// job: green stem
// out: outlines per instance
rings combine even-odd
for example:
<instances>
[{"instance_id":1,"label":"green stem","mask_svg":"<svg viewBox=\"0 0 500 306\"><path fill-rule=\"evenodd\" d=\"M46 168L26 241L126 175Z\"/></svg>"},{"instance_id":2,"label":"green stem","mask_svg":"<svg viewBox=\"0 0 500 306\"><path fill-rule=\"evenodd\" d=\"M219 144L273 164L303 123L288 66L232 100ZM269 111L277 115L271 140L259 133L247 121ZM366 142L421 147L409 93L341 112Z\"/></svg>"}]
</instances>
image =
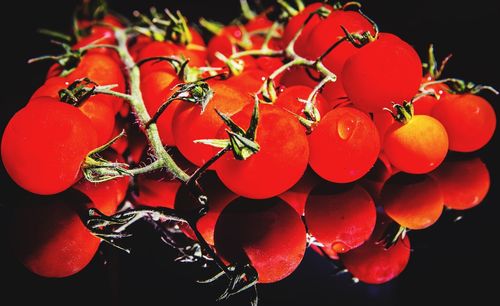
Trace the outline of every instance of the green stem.
<instances>
[{"instance_id":1,"label":"green stem","mask_svg":"<svg viewBox=\"0 0 500 306\"><path fill-rule=\"evenodd\" d=\"M189 180L190 176L178 166L166 150L163 145L160 138L157 127L155 123L151 124L146 128L146 123L151 120L144 103L140 87L140 70L135 63L127 48L127 39L126 30L115 30L115 35L118 45L117 49L126 69L128 73L130 93L128 100L140 124L145 130L147 138L150 143L153 154L157 157L157 161L139 170L131 169L127 171L134 173L142 171L147 167L158 169L159 168L165 168L173 175L183 182L187 182Z\"/></svg>"}]
</instances>

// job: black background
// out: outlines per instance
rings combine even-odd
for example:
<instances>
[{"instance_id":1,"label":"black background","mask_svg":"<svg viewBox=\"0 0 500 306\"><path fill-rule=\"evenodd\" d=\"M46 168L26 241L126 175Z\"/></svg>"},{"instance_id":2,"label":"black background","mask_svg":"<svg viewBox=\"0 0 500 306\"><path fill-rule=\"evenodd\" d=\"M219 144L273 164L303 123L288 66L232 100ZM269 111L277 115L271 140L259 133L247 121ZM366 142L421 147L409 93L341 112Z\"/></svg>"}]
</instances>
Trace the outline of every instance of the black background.
<instances>
[{"instance_id":1,"label":"black background","mask_svg":"<svg viewBox=\"0 0 500 306\"><path fill-rule=\"evenodd\" d=\"M493 250L498 241L498 200L500 195L498 179L498 161L495 156L498 140L498 131L487 147L474 154L482 157L490 171L492 182L489 194L481 205L464 213L464 219L454 224L450 215L444 215L437 224L427 230L411 233L413 251L411 260L405 272L393 282L380 286L352 285L346 277L333 277L331 265L313 253L308 253L303 263L293 276L276 284L260 286L261 305L389 305L467 302L482 304L486 301L496 300L495 283L486 281L487 276L496 280L499 271L498 256ZM4 223L9 219L7 205L16 203L12 196L16 187L5 174L2 167L0 175L1 208L0 275L4 284L0 289L0 299L14 297L22 304L30 299L55 304L128 304L133 301L169 305L212 305L217 292L212 287L194 286L190 267L169 264L171 255L145 228L143 236L135 238L136 251L132 257L102 246L104 256L98 256L82 273L66 279L56 280L39 278L28 272L10 256L4 242L5 234ZM464 5L451 1L378 1L363 1L365 12L377 22L381 30L394 33L411 43L425 60L427 45L434 42L438 60L450 53L454 55L446 70L445 76L452 76L499 87L498 35L500 14L498 1L477 0ZM26 64L28 58L57 51L44 36L36 34L36 29L41 27L64 31L70 30L71 13L77 0L65 1L11 1L2 4L1 26L3 42L0 70L2 74L1 93L0 127L2 131L11 115L26 103L29 97L43 82L48 64ZM193 21L202 15L210 19L229 21L239 11L238 1L125 1L109 1L111 7L129 17L133 9L144 11L150 6L179 8ZM245 295L218 305L240 305L245 299ZM498 97L486 92L498 115ZM103 259L108 259L109 265L102 265Z\"/></svg>"}]
</instances>

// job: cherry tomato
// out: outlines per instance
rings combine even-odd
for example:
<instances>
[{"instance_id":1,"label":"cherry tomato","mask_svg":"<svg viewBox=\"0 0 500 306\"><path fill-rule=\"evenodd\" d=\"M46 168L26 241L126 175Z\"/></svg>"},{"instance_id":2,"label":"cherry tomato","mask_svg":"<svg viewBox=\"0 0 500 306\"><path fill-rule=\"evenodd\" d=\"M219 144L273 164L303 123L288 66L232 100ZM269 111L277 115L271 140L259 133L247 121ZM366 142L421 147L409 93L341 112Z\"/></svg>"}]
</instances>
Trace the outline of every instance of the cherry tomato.
<instances>
[{"instance_id":1,"label":"cherry tomato","mask_svg":"<svg viewBox=\"0 0 500 306\"><path fill-rule=\"evenodd\" d=\"M144 77L141 83L141 91L143 95L143 99L148 113L152 116L156 113L160 106L168 100L175 91L175 86L180 82L174 74L162 71L155 71ZM167 107L158 119L156 123L163 145L174 146L175 144L174 136L172 130L173 115L174 115L176 109L181 102L180 100L175 100Z\"/></svg>"},{"instance_id":2,"label":"cherry tomato","mask_svg":"<svg viewBox=\"0 0 500 306\"><path fill-rule=\"evenodd\" d=\"M450 161L446 160L443 164L430 174L437 182L443 194L445 206L452 209L463 210L472 208L481 203L487 194L490 187L490 176L486 165L478 158L471 158L473 159Z\"/></svg>"},{"instance_id":3,"label":"cherry tomato","mask_svg":"<svg viewBox=\"0 0 500 306\"><path fill-rule=\"evenodd\" d=\"M215 169L220 179L230 190L239 195L256 199L269 198L280 194L287 190L299 181L307 166L309 151L307 143L307 138L302 127L296 118L281 108L262 103L259 107L259 122L255 140L260 147L259 151L245 160L238 160L229 152L220 158L215 164ZM248 128L254 105L249 105L231 118L243 129ZM221 127L217 138L227 138L226 127Z\"/></svg>"},{"instance_id":4,"label":"cherry tomato","mask_svg":"<svg viewBox=\"0 0 500 306\"><path fill-rule=\"evenodd\" d=\"M327 113L321 120L309 137L310 156L309 163L313 170L324 179L332 182L341 183L353 182L366 174L375 163L380 151L379 135L375 126L368 116L364 113L356 109L348 107L339 107Z\"/></svg>"},{"instance_id":5,"label":"cherry tomato","mask_svg":"<svg viewBox=\"0 0 500 306\"><path fill-rule=\"evenodd\" d=\"M301 85L306 86L313 88L319 83L316 81L307 73L306 68L299 66L294 66L282 74L280 81L280 84L289 87L297 85ZM310 69L309 71L314 78L319 77L316 72Z\"/></svg>"},{"instance_id":6,"label":"cherry tomato","mask_svg":"<svg viewBox=\"0 0 500 306\"><path fill-rule=\"evenodd\" d=\"M113 108L114 106L110 100L106 100L102 95L96 95L89 98L80 105L78 107L82 113L89 118L98 134L98 145L105 145L111 138L115 123L115 112ZM47 80L42 86L38 88L30 99L34 99L38 97L50 97L56 99L57 102L64 103L59 101L59 91L67 88L70 84L64 78L58 77L54 77Z\"/></svg>"},{"instance_id":7,"label":"cherry tomato","mask_svg":"<svg viewBox=\"0 0 500 306\"><path fill-rule=\"evenodd\" d=\"M45 195L58 193L68 188L76 182L80 175L80 167L86 155L97 146L97 134L89 119L76 108L48 97L40 97L31 101L29 105L17 112L10 120L3 134L1 150L2 160L9 175L19 186L31 192Z\"/></svg>"},{"instance_id":8,"label":"cherry tomato","mask_svg":"<svg viewBox=\"0 0 500 306\"><path fill-rule=\"evenodd\" d=\"M379 133L380 139L380 143L383 144L385 140L385 135L390 127L394 124L395 120L391 113L385 110L381 110L373 113L372 116L373 121ZM384 150L384 147L382 147L382 150Z\"/></svg>"},{"instance_id":9,"label":"cherry tomato","mask_svg":"<svg viewBox=\"0 0 500 306\"><path fill-rule=\"evenodd\" d=\"M430 85L425 87L426 90L434 90L437 97L430 95L423 96L419 98L414 100L414 113L418 115L431 115L433 109L438 102L442 99L446 99L445 96L449 94L448 92L449 88L445 83L441 83Z\"/></svg>"},{"instance_id":10,"label":"cherry tomato","mask_svg":"<svg viewBox=\"0 0 500 306\"><path fill-rule=\"evenodd\" d=\"M124 200L126 196L130 179L131 178L125 176L99 183L93 183L85 179L80 180L79 182L72 187L73 188L79 191L89 198L94 207L106 215L111 215L115 213L118 207ZM123 157L111 150L108 150L102 153L103 158L109 161L123 163L124 161Z\"/></svg>"},{"instance_id":11,"label":"cherry tomato","mask_svg":"<svg viewBox=\"0 0 500 306\"><path fill-rule=\"evenodd\" d=\"M464 152L470 152L478 150L486 145L493 136L496 126L496 115L492 106L483 98L479 96L470 94L461 94L459 95L448 95L437 104L432 111L432 115L441 122L446 129L449 139L449 149L453 151Z\"/></svg>"},{"instance_id":12,"label":"cherry tomato","mask_svg":"<svg viewBox=\"0 0 500 306\"><path fill-rule=\"evenodd\" d=\"M214 95L203 112L199 106L188 102L182 102L177 108L174 114L175 119L172 123L172 129L175 143L179 150L189 161L198 166L202 165L217 153L217 149L204 144L196 143L193 141L203 139L212 139L216 138L217 133L224 124L222 120L216 112L215 109L225 114L230 116L238 112L245 106L252 103L253 99L246 93L241 91L236 87L232 86L224 81L214 81L209 83Z\"/></svg>"},{"instance_id":13,"label":"cherry tomato","mask_svg":"<svg viewBox=\"0 0 500 306\"><path fill-rule=\"evenodd\" d=\"M442 193L436 181L427 175L412 175L404 173L398 173L390 178L384 185L381 195L381 203L386 214L392 219L405 228L417 230L427 228L436 222L442 213L444 201Z\"/></svg>"},{"instance_id":14,"label":"cherry tomato","mask_svg":"<svg viewBox=\"0 0 500 306\"><path fill-rule=\"evenodd\" d=\"M242 198L237 198L228 205L221 213L215 227L215 246L220 255L231 263L241 263L250 262L257 271L260 283L270 283L278 281L290 275L300 263L304 255L306 243L306 231L299 215L285 202L278 198L263 200L253 200Z\"/></svg>"},{"instance_id":15,"label":"cherry tomato","mask_svg":"<svg viewBox=\"0 0 500 306\"><path fill-rule=\"evenodd\" d=\"M278 196L290 205L296 210L299 215L303 216L304 214L306 202L310 192L320 181L320 179L309 167L304 174L298 182L289 189L283 193Z\"/></svg>"},{"instance_id":16,"label":"cherry tomato","mask_svg":"<svg viewBox=\"0 0 500 306\"><path fill-rule=\"evenodd\" d=\"M376 212L375 205L372 198L363 188L358 185L350 185L344 186L328 183L324 183L315 187L309 194L305 208L305 219L309 232L321 243L328 249L336 253L345 253L363 244L370 236L375 226L376 220Z\"/></svg>"},{"instance_id":17,"label":"cherry tomato","mask_svg":"<svg viewBox=\"0 0 500 306\"><path fill-rule=\"evenodd\" d=\"M390 222L379 216L376 227L370 239L363 245L347 253L341 255L341 260L344 265L352 275L363 282L370 284L380 284L388 282L401 274L407 265L410 257L410 241L408 235L403 239L398 240L394 245L386 249L383 244L378 242Z\"/></svg>"},{"instance_id":18,"label":"cherry tomato","mask_svg":"<svg viewBox=\"0 0 500 306\"><path fill-rule=\"evenodd\" d=\"M396 167L402 171L409 173L418 174L427 173L438 167L443 161L448 151L448 136L446 131L442 124L432 117L424 115L416 115L405 124L396 121L390 126L385 134L384 145L384 151L390 162Z\"/></svg>"},{"instance_id":19,"label":"cherry tomato","mask_svg":"<svg viewBox=\"0 0 500 306\"><path fill-rule=\"evenodd\" d=\"M357 52L346 60L342 72L342 84L348 96L354 105L359 108L369 112L375 112L381 110L385 107L390 108L392 102L401 103L406 100L409 101L414 97L418 90L421 82L422 66L419 56L411 46L393 34L385 33L380 33L378 39L365 45Z\"/></svg>"},{"instance_id":20,"label":"cherry tomato","mask_svg":"<svg viewBox=\"0 0 500 306\"><path fill-rule=\"evenodd\" d=\"M307 86L301 85L296 85L285 88L279 95L274 104L292 113L297 115L304 116L303 110L306 104L305 103L313 89ZM326 101L321 94L317 94L315 105L321 115L325 115L330 109Z\"/></svg>"},{"instance_id":21,"label":"cherry tomato","mask_svg":"<svg viewBox=\"0 0 500 306\"><path fill-rule=\"evenodd\" d=\"M86 199L74 198L68 199L61 196L35 197L31 194L31 198L25 199L17 206L8 232L13 252L23 265L30 271L43 277L60 278L76 274L86 267L97 251L100 241L97 237L92 235L82 222L77 212L78 209L85 208Z\"/></svg>"}]
</instances>

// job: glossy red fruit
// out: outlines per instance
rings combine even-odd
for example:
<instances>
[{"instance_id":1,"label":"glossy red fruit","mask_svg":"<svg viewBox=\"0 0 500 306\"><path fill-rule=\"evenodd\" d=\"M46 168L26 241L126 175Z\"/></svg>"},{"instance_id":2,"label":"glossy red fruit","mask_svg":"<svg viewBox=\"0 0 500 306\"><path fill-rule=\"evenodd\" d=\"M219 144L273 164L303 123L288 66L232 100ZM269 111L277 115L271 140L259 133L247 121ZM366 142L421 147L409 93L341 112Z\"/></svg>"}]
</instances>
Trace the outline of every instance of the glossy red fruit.
<instances>
[{"instance_id":1,"label":"glossy red fruit","mask_svg":"<svg viewBox=\"0 0 500 306\"><path fill-rule=\"evenodd\" d=\"M442 123L445 128L449 138L449 149L453 151L462 152L470 152L478 150L485 146L493 136L496 126L496 115L492 106L483 98L479 96L471 94L466 94L452 95L450 94L441 100L432 110L432 115Z\"/></svg>"},{"instance_id":2,"label":"glossy red fruit","mask_svg":"<svg viewBox=\"0 0 500 306\"><path fill-rule=\"evenodd\" d=\"M363 282L370 284L380 284L388 282L401 274L407 265L411 254L410 243L409 237L406 235L404 239L400 239L390 248L386 249L382 243L378 242L389 224L388 220L383 220L379 214L376 227L370 239L363 245L347 253L341 255L341 260L343 264L353 276Z\"/></svg>"},{"instance_id":3,"label":"glossy red fruit","mask_svg":"<svg viewBox=\"0 0 500 306\"><path fill-rule=\"evenodd\" d=\"M289 189L283 193L278 196L290 205L296 210L299 215L304 215L305 207L308 196L312 189L320 182L320 179L309 167L304 174L298 182Z\"/></svg>"},{"instance_id":4,"label":"glossy red fruit","mask_svg":"<svg viewBox=\"0 0 500 306\"><path fill-rule=\"evenodd\" d=\"M318 242L322 243L326 248L336 253L344 253L358 247L368 240L375 226L376 220L376 212L375 205L372 198L363 188L358 185L352 185L344 186L327 183L323 183L315 187L308 196L305 208L305 219L310 234L314 236Z\"/></svg>"},{"instance_id":5,"label":"glossy red fruit","mask_svg":"<svg viewBox=\"0 0 500 306\"><path fill-rule=\"evenodd\" d=\"M345 62L342 72L342 84L349 98L355 106L368 112L374 112L382 110L385 107L390 108L392 102L397 103L401 103L404 101L410 101L418 91L421 82L422 74L422 65L419 57L415 50L408 44L395 35L387 33L380 33L378 39L365 45Z\"/></svg>"},{"instance_id":6,"label":"glossy red fruit","mask_svg":"<svg viewBox=\"0 0 500 306\"><path fill-rule=\"evenodd\" d=\"M434 85L425 86L425 90L434 90L436 96L429 95L423 96L415 100L414 101L414 113L417 115L432 115L432 111L436 104L438 104L441 99L445 100L447 95L449 95L448 91L449 87L444 83L432 84Z\"/></svg>"},{"instance_id":7,"label":"glossy red fruit","mask_svg":"<svg viewBox=\"0 0 500 306\"><path fill-rule=\"evenodd\" d=\"M364 113L356 109L348 107L339 107L327 113L309 136L309 141L310 153L309 164L316 173L323 178L331 182L342 183L352 182L360 178L367 173L374 164L380 151L379 135L375 126L369 117Z\"/></svg>"},{"instance_id":8,"label":"glossy red fruit","mask_svg":"<svg viewBox=\"0 0 500 306\"><path fill-rule=\"evenodd\" d=\"M301 85L306 86L313 88L317 85L318 81L312 78L311 77L306 70L307 68L302 67L298 66L295 66L283 73L280 82L281 85L289 87L297 85ZM316 72L309 68L310 73L315 79L320 77Z\"/></svg>"},{"instance_id":9,"label":"glossy red fruit","mask_svg":"<svg viewBox=\"0 0 500 306\"><path fill-rule=\"evenodd\" d=\"M261 104L259 108L259 122L255 140L260 147L259 151L244 160L237 160L231 152L227 153L215 163L215 168L220 179L229 189L235 193L249 198L260 199L272 197L281 194L298 182L306 169L309 153L306 136L302 127L296 118L282 109L273 105ZM250 105L232 117L235 123L244 129L248 128L254 105ZM227 138L226 128L222 127L218 133L218 139Z\"/></svg>"},{"instance_id":10,"label":"glossy red fruit","mask_svg":"<svg viewBox=\"0 0 500 306\"><path fill-rule=\"evenodd\" d=\"M58 193L68 188L76 182L80 175L80 167L88 153L97 146L97 133L88 118L76 108L72 106L47 97L41 97L31 101L29 105L17 112L10 120L3 134L1 149L2 161L10 177L21 187L31 192L45 195Z\"/></svg>"},{"instance_id":11,"label":"glossy red fruit","mask_svg":"<svg viewBox=\"0 0 500 306\"><path fill-rule=\"evenodd\" d=\"M202 165L219 151L211 146L194 142L195 140L216 138L218 130L225 124L216 112L215 109L225 114L230 116L238 112L247 105L252 104L253 100L247 93L241 91L236 87L221 81L214 81L209 83L211 88L214 91L214 95L203 112L201 111L201 107L188 102L182 102L177 108L174 114L174 120L172 126L175 143L179 150L189 161L198 166Z\"/></svg>"},{"instance_id":12,"label":"glossy red fruit","mask_svg":"<svg viewBox=\"0 0 500 306\"><path fill-rule=\"evenodd\" d=\"M474 158L465 160L445 161L443 164L430 174L437 182L443 194L445 206L452 209L462 210L469 209L476 206L481 203L487 194L490 187L490 177L489 172L485 164L478 158Z\"/></svg>"},{"instance_id":13,"label":"glossy red fruit","mask_svg":"<svg viewBox=\"0 0 500 306\"><path fill-rule=\"evenodd\" d=\"M215 227L215 246L218 253L228 261L234 264L238 263L242 264L248 262L257 270L259 283L270 283L278 281L290 275L300 263L304 255L306 243L306 232L300 217L292 207L278 197L261 201L239 198L230 203L221 213Z\"/></svg>"},{"instance_id":14,"label":"glossy red fruit","mask_svg":"<svg viewBox=\"0 0 500 306\"><path fill-rule=\"evenodd\" d=\"M275 106L278 106L294 114L304 117L304 113L303 111L306 104L304 101L307 101L308 97L313 90L314 89L307 86L301 85L296 85L285 88L280 94L274 103ZM321 94L318 94L316 97L315 106L319 112L321 116L325 115L330 109L329 105Z\"/></svg>"},{"instance_id":15,"label":"glossy red fruit","mask_svg":"<svg viewBox=\"0 0 500 306\"><path fill-rule=\"evenodd\" d=\"M76 209L85 208L85 203L80 199L65 199L60 196L54 197L32 197L24 200L16 207L8 233L13 253L28 270L43 277L58 278L66 277L76 274L88 265L98 249L100 239L92 235L84 225L78 214Z\"/></svg>"},{"instance_id":16,"label":"glossy red fruit","mask_svg":"<svg viewBox=\"0 0 500 306\"><path fill-rule=\"evenodd\" d=\"M411 175L403 173L398 173L390 178L385 184L382 190L380 202L386 214L397 223L406 228L417 230L427 228L436 222L439 218L443 210L444 199L441 191L436 181L427 175Z\"/></svg>"}]
</instances>

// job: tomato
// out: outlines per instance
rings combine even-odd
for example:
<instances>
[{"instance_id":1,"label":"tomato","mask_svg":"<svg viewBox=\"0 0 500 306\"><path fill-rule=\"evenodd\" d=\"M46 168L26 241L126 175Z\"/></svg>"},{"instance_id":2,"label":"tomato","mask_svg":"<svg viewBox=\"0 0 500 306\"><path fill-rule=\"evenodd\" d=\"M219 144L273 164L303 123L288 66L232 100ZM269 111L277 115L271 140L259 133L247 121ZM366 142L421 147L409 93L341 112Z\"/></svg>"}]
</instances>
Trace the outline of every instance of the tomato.
<instances>
[{"instance_id":1,"label":"tomato","mask_svg":"<svg viewBox=\"0 0 500 306\"><path fill-rule=\"evenodd\" d=\"M246 93L241 91L236 87L221 81L209 82L210 87L214 91L214 95L202 113L200 106L187 102L182 102L177 108L174 114L175 119L172 123L172 129L175 143L179 150L189 161L198 166L202 165L217 153L217 149L207 145L193 142L196 140L216 138L217 133L224 123L214 109L230 116L238 112L246 105L252 104L253 98Z\"/></svg>"},{"instance_id":2,"label":"tomato","mask_svg":"<svg viewBox=\"0 0 500 306\"><path fill-rule=\"evenodd\" d=\"M141 83L141 91L143 95L144 103L149 114L152 116L156 113L160 106L168 100L177 88L173 88L180 82L176 75L162 71L155 71L144 77ZM182 102L179 100L175 100L167 107L158 119L156 123L158 128L159 134L164 145L172 146L176 145L172 131L172 126L173 116L177 107Z\"/></svg>"},{"instance_id":3,"label":"tomato","mask_svg":"<svg viewBox=\"0 0 500 306\"><path fill-rule=\"evenodd\" d=\"M356 109L348 107L339 107L327 113L321 120L309 137L310 156L309 163L313 170L324 179L332 182L341 183L353 182L366 174L375 163L380 150L379 136L376 127L366 114Z\"/></svg>"},{"instance_id":4,"label":"tomato","mask_svg":"<svg viewBox=\"0 0 500 306\"><path fill-rule=\"evenodd\" d=\"M98 144L103 145L111 139L115 123L115 113L112 102L104 98L103 95L96 95L90 97L78 106L81 112L89 118L98 134ZM58 77L54 77L47 80L42 86L38 88L30 99L34 99L38 97L50 97L56 99L60 104L65 102L59 102L59 91L67 88L70 84L64 78Z\"/></svg>"},{"instance_id":5,"label":"tomato","mask_svg":"<svg viewBox=\"0 0 500 306\"><path fill-rule=\"evenodd\" d=\"M125 92L125 80L120 65L109 56L102 54L88 54L83 56L81 60L73 71L65 77L66 81L70 84L77 80L84 78L88 78L99 85L111 85L116 84L117 86L112 90L123 93ZM102 95L102 99L114 105L113 109L117 112L121 109L123 102L120 98L107 95ZM55 65L52 73L49 73L48 79L59 76L61 72L59 66Z\"/></svg>"},{"instance_id":6,"label":"tomato","mask_svg":"<svg viewBox=\"0 0 500 306\"><path fill-rule=\"evenodd\" d=\"M279 95L274 104L294 114L304 117L304 113L303 111L306 104L305 103L313 89L307 86L301 85L296 85L285 88ZM315 106L321 115L325 115L329 110L329 106L326 101L321 94L317 94Z\"/></svg>"},{"instance_id":7,"label":"tomato","mask_svg":"<svg viewBox=\"0 0 500 306\"><path fill-rule=\"evenodd\" d=\"M337 253L345 253L363 244L370 236L375 226L376 220L376 212L375 205L372 198L363 188L358 185L336 185L326 182L315 187L308 196L305 208L305 219L309 233L315 237L317 241L323 244L325 248Z\"/></svg>"},{"instance_id":8,"label":"tomato","mask_svg":"<svg viewBox=\"0 0 500 306\"><path fill-rule=\"evenodd\" d=\"M453 151L464 152L470 152L478 150L486 145L493 136L496 126L496 115L492 106L483 98L479 96L471 94L460 94L458 95L448 95L435 106L432 111L432 115L441 122L446 129L449 139L449 149Z\"/></svg>"},{"instance_id":9,"label":"tomato","mask_svg":"<svg viewBox=\"0 0 500 306\"><path fill-rule=\"evenodd\" d=\"M320 179L309 167L304 174L298 182L289 189L283 193L278 196L290 205L296 210L299 215L304 215L305 207L308 196L312 189L320 182Z\"/></svg>"},{"instance_id":10,"label":"tomato","mask_svg":"<svg viewBox=\"0 0 500 306\"><path fill-rule=\"evenodd\" d=\"M68 188L76 182L80 175L80 167L88 153L97 146L97 134L89 119L76 108L72 106L47 97L33 99L27 106L16 113L9 122L2 137L1 154L4 165L11 178L21 187L31 192L45 195L58 193Z\"/></svg>"},{"instance_id":11,"label":"tomato","mask_svg":"<svg viewBox=\"0 0 500 306\"><path fill-rule=\"evenodd\" d=\"M378 242L389 223L387 220L379 215L376 227L370 239L363 245L347 253L341 255L340 259L343 264L353 276L365 283L372 284L380 284L388 282L401 274L407 265L410 257L410 241L407 235L403 240L399 239L394 245L386 249L383 244Z\"/></svg>"},{"instance_id":12,"label":"tomato","mask_svg":"<svg viewBox=\"0 0 500 306\"><path fill-rule=\"evenodd\" d=\"M257 270L259 283L270 283L278 281L290 275L300 263L304 255L306 243L306 231L299 215L285 202L278 198L263 200L254 200L242 198L237 198L228 205L221 213L215 227L214 239L217 252L229 262L242 264L248 262Z\"/></svg>"},{"instance_id":13,"label":"tomato","mask_svg":"<svg viewBox=\"0 0 500 306\"><path fill-rule=\"evenodd\" d=\"M443 161L448 151L448 136L446 131L442 124L432 117L424 115L416 115L405 124L396 121L390 126L385 134L384 147L384 151L390 162L396 167L402 171L409 173L418 174L427 173L438 167Z\"/></svg>"},{"instance_id":14,"label":"tomato","mask_svg":"<svg viewBox=\"0 0 500 306\"><path fill-rule=\"evenodd\" d=\"M317 85L317 81L311 78L307 72L305 67L298 66L294 66L288 70L283 73L280 80L280 84L289 87L297 85L301 85L306 86L313 88ZM321 77L317 73L311 69L309 69L313 77Z\"/></svg>"},{"instance_id":15,"label":"tomato","mask_svg":"<svg viewBox=\"0 0 500 306\"><path fill-rule=\"evenodd\" d=\"M448 95L449 88L445 83L441 83L430 85L425 87L426 90L434 90L437 97L430 95L423 96L413 101L414 103L414 113L418 115L431 115L433 109L438 102L442 99L446 99L446 95Z\"/></svg>"},{"instance_id":16,"label":"tomato","mask_svg":"<svg viewBox=\"0 0 500 306\"><path fill-rule=\"evenodd\" d=\"M436 181L427 175L412 175L404 173L398 173L390 178L384 185L381 195L381 203L386 214L392 219L405 228L417 230L427 228L436 222L442 213L444 201L442 193Z\"/></svg>"},{"instance_id":17,"label":"tomato","mask_svg":"<svg viewBox=\"0 0 500 306\"><path fill-rule=\"evenodd\" d=\"M258 91L262 86L267 76L266 76L265 72L259 69L255 68L250 68L246 67L242 73L236 76L232 76L226 80L226 84L237 89L242 92L252 95Z\"/></svg>"},{"instance_id":18,"label":"tomato","mask_svg":"<svg viewBox=\"0 0 500 306\"><path fill-rule=\"evenodd\" d=\"M161 56L168 57L175 56L181 59L189 60L189 65L193 67L201 67L206 65L206 50L197 50L190 48L190 45L186 46L178 45L170 41L158 42L155 41L145 46L139 53L138 60L143 60L148 58ZM174 70L170 63L166 62L148 62L141 65L141 74L145 76L154 71L160 71L173 72Z\"/></svg>"},{"instance_id":19,"label":"tomato","mask_svg":"<svg viewBox=\"0 0 500 306\"><path fill-rule=\"evenodd\" d=\"M130 178L126 176L107 181L98 183L93 183L85 179L80 180L77 184L75 184L72 188L79 191L89 198L93 205L93 206L106 215L111 215L115 213L118 207L124 200L126 196L129 184ZM104 159L114 162L124 163L124 158L112 150L108 150L101 153Z\"/></svg>"},{"instance_id":20,"label":"tomato","mask_svg":"<svg viewBox=\"0 0 500 306\"><path fill-rule=\"evenodd\" d=\"M380 33L378 39L365 45L353 55L347 59L342 70L342 84L348 96L354 105L359 108L369 112L375 112L381 110L385 107L391 108L391 102L400 103L404 101L410 101L418 91L421 82L422 74L422 65L419 57L415 50L408 44L393 34L385 33Z\"/></svg>"},{"instance_id":21,"label":"tomato","mask_svg":"<svg viewBox=\"0 0 500 306\"><path fill-rule=\"evenodd\" d=\"M123 28L123 26L117 17L107 14L101 21L93 20L78 20L78 28L83 31L85 35L78 37L77 43L71 47L74 50L93 44L100 45L116 45L116 41L113 27ZM91 49L86 52L89 54L104 54L110 56L120 64L120 57L116 51L108 48L98 48L96 49ZM102 25L92 24L98 22L101 24L108 24L106 25Z\"/></svg>"},{"instance_id":22,"label":"tomato","mask_svg":"<svg viewBox=\"0 0 500 306\"><path fill-rule=\"evenodd\" d=\"M76 274L88 265L98 249L100 239L92 235L82 222L77 212L78 209L85 208L85 200L72 198L68 199L61 196L41 197L33 197L31 194L31 198L25 199L16 207L8 233L13 253L28 270L43 277L60 278Z\"/></svg>"},{"instance_id":23,"label":"tomato","mask_svg":"<svg viewBox=\"0 0 500 306\"><path fill-rule=\"evenodd\" d=\"M298 31L302 26L305 22L309 15L322 7L324 7L330 10L334 10L331 6L320 2L316 2L306 6L303 11L298 14L290 19L286 25L284 31L282 38L282 43L285 48L292 40ZM308 47L307 45L307 41L309 34L322 20L320 16L316 15L310 19L307 25L303 28L302 32L296 42L295 47L295 51L300 55L305 54Z\"/></svg>"},{"instance_id":24,"label":"tomato","mask_svg":"<svg viewBox=\"0 0 500 306\"><path fill-rule=\"evenodd\" d=\"M472 208L481 203L487 194L490 187L490 176L486 165L478 158L450 161L446 160L443 164L430 174L437 182L443 194L445 206L452 209L463 210Z\"/></svg>"},{"instance_id":25,"label":"tomato","mask_svg":"<svg viewBox=\"0 0 500 306\"><path fill-rule=\"evenodd\" d=\"M199 219L196 224L197 229L205 240L210 245L214 245L214 232L217 220L223 210L231 201L235 200L238 196L226 188L213 172L209 171L202 176L199 181L198 181L208 199L208 212ZM185 185L182 185L178 191L175 200L175 210L191 213L199 209L199 201L193 197L191 193ZM197 239L192 230L184 231L188 236L197 241Z\"/></svg>"},{"instance_id":26,"label":"tomato","mask_svg":"<svg viewBox=\"0 0 500 306\"><path fill-rule=\"evenodd\" d=\"M235 25L230 25L221 29L219 33L211 38L208 43L207 48L207 55L208 61L212 64L218 61L218 59L215 54L219 52L228 57L233 53L233 48L235 48L234 43L241 40L243 34L239 26Z\"/></svg>"},{"instance_id":27,"label":"tomato","mask_svg":"<svg viewBox=\"0 0 500 306\"><path fill-rule=\"evenodd\" d=\"M223 184L236 194L250 198L257 199L269 198L281 194L297 183L304 173L307 166L309 151L307 143L307 138L301 125L296 118L281 108L262 103L259 107L259 121L255 141L260 147L259 151L244 160L238 160L229 152L220 158L215 164L216 171ZM249 105L231 118L243 129L248 128L254 105ZM227 138L226 128L222 126L216 138Z\"/></svg>"},{"instance_id":28,"label":"tomato","mask_svg":"<svg viewBox=\"0 0 500 306\"><path fill-rule=\"evenodd\" d=\"M360 181L361 186L370 194L377 204L379 202L382 189L386 181L392 176L399 172L399 170L391 165L389 161L383 152L381 152L376 162L372 168Z\"/></svg>"},{"instance_id":29,"label":"tomato","mask_svg":"<svg viewBox=\"0 0 500 306\"><path fill-rule=\"evenodd\" d=\"M373 113L372 114L372 118L375 125L376 126L379 133L380 139L380 143L383 144L385 139L385 135L390 127L394 124L395 120L394 118L389 111L385 110L380 110L382 111L377 111ZM382 147L382 150L384 150L384 147Z\"/></svg>"}]
</instances>

